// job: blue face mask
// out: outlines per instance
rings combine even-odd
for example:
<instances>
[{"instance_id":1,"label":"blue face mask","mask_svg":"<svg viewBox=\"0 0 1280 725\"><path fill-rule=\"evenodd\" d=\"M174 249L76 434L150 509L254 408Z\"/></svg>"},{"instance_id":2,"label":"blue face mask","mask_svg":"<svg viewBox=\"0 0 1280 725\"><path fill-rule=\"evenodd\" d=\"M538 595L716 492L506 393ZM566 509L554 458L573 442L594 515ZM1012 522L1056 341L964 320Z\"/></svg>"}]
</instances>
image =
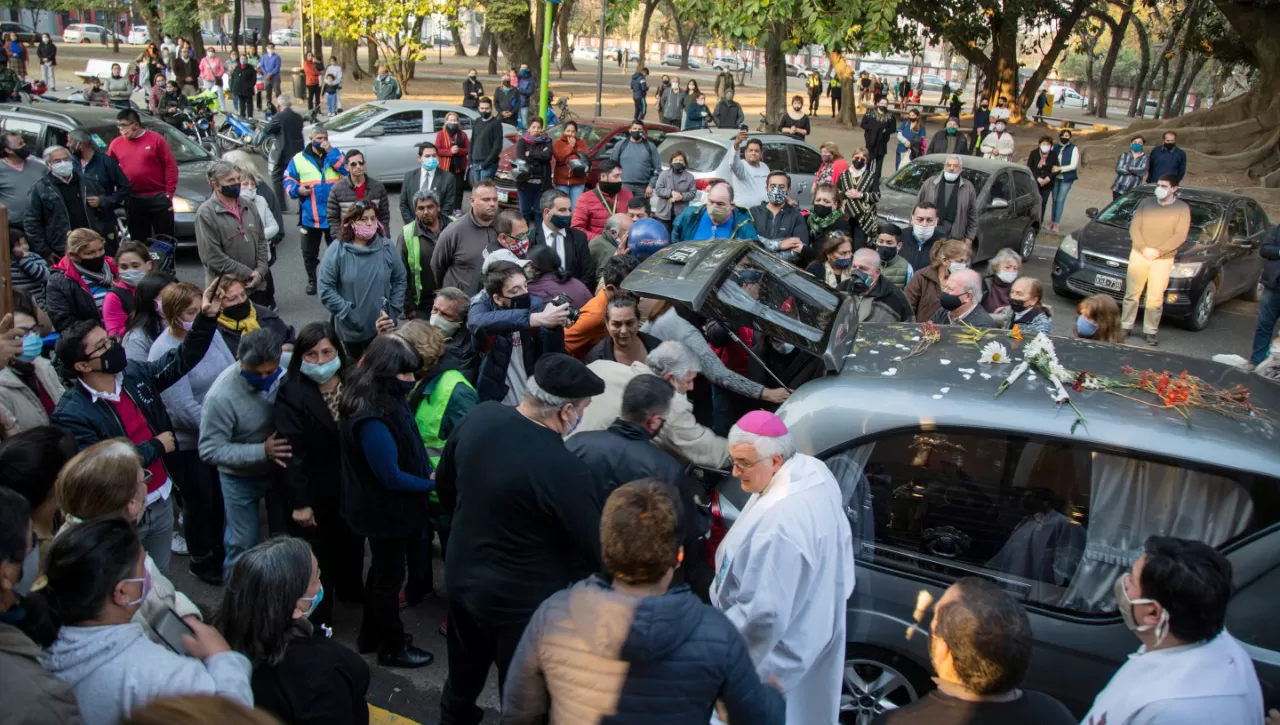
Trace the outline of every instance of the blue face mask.
<instances>
[{"instance_id":1,"label":"blue face mask","mask_svg":"<svg viewBox=\"0 0 1280 725\"><path fill-rule=\"evenodd\" d=\"M341 359L335 356L333 359L325 363L311 363L304 361L301 363L300 372L318 384L322 385L330 380L337 373L341 366Z\"/></svg>"},{"instance_id":2,"label":"blue face mask","mask_svg":"<svg viewBox=\"0 0 1280 725\"><path fill-rule=\"evenodd\" d=\"M1133 152L1141 152L1144 148L1142 144L1134 142L1136 143L1132 143L1130 147Z\"/></svg>"},{"instance_id":3,"label":"blue face mask","mask_svg":"<svg viewBox=\"0 0 1280 725\"><path fill-rule=\"evenodd\" d=\"M1098 330L1098 325L1094 322L1082 316L1078 316L1076 322L1076 330L1079 336L1083 338L1093 338Z\"/></svg>"},{"instance_id":4,"label":"blue face mask","mask_svg":"<svg viewBox=\"0 0 1280 725\"><path fill-rule=\"evenodd\" d=\"M832 265L838 269L848 269L851 265L852 261L852 257L847 258L837 258L832 260Z\"/></svg>"},{"instance_id":5,"label":"blue face mask","mask_svg":"<svg viewBox=\"0 0 1280 725\"><path fill-rule=\"evenodd\" d=\"M277 368L277 370L268 376L263 376L246 371L242 369L239 373L253 389L259 392L266 392L273 386L282 373L282 369Z\"/></svg>"},{"instance_id":6,"label":"blue face mask","mask_svg":"<svg viewBox=\"0 0 1280 725\"><path fill-rule=\"evenodd\" d=\"M437 169L439 164L439 160L438 157L429 157L422 160L422 167L428 171L433 171Z\"/></svg>"},{"instance_id":7,"label":"blue face mask","mask_svg":"<svg viewBox=\"0 0 1280 725\"><path fill-rule=\"evenodd\" d=\"M314 597L301 597L298 601L309 601L310 605L307 611L305 612L304 617L309 618L314 612L318 606L323 601L324 595L324 590L322 582L316 594Z\"/></svg>"},{"instance_id":8,"label":"blue face mask","mask_svg":"<svg viewBox=\"0 0 1280 725\"><path fill-rule=\"evenodd\" d=\"M40 356L44 346L44 338L37 333L33 331L22 338L23 348L22 352L19 356L19 359L25 362L30 362Z\"/></svg>"}]
</instances>

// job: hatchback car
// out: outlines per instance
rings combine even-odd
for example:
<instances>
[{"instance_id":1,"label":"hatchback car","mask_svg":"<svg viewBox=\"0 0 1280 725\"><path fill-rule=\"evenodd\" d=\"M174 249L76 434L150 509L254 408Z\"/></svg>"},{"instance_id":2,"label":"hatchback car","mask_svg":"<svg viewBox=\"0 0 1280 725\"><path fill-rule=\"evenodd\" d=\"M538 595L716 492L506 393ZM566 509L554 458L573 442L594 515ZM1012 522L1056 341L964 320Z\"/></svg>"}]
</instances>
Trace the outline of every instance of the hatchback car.
<instances>
[{"instance_id":1,"label":"hatchback car","mask_svg":"<svg viewBox=\"0 0 1280 725\"><path fill-rule=\"evenodd\" d=\"M979 223L972 262L986 261L1003 248L1011 248L1027 260L1034 250L1040 226L1040 197L1033 178L1026 166L997 160L965 156L963 160L962 176L973 184L978 195ZM920 190L926 180L942 173L946 154L929 154L913 160L881 185L881 196L876 213L883 220L907 229Z\"/></svg>"},{"instance_id":2,"label":"hatchback car","mask_svg":"<svg viewBox=\"0 0 1280 725\"><path fill-rule=\"evenodd\" d=\"M128 34L126 42L132 45L146 45L150 40L149 29L144 25L139 25L131 28Z\"/></svg>"},{"instance_id":3,"label":"hatchback car","mask_svg":"<svg viewBox=\"0 0 1280 725\"><path fill-rule=\"evenodd\" d=\"M91 24L72 24L63 29L63 43L103 43L109 41L112 34L110 30L104 26Z\"/></svg>"},{"instance_id":4,"label":"hatchback car","mask_svg":"<svg viewBox=\"0 0 1280 725\"><path fill-rule=\"evenodd\" d=\"M718 71L725 70L736 72L741 70L745 67L743 62L736 57L728 56L711 59L711 64L713 69Z\"/></svg>"},{"instance_id":5,"label":"hatchback car","mask_svg":"<svg viewBox=\"0 0 1280 725\"><path fill-rule=\"evenodd\" d=\"M1054 102L1055 108L1078 108L1082 109L1088 106L1088 100L1082 95L1074 89L1066 86L1051 87L1048 91L1048 95L1054 98Z\"/></svg>"},{"instance_id":6,"label":"hatchback car","mask_svg":"<svg viewBox=\"0 0 1280 725\"><path fill-rule=\"evenodd\" d=\"M1164 302L1163 313L1195 331L1205 328L1216 306L1240 295L1256 301L1261 295L1260 280L1264 263L1258 251L1271 226L1267 214L1255 200L1231 193L1185 187L1179 190L1178 198L1190 205L1191 225L1186 243L1178 250ZM1055 256L1052 274L1054 291L1061 295L1077 297L1102 293L1123 300L1129 256L1132 246L1129 227L1138 205L1155 193L1152 184L1135 188L1103 209L1089 208L1085 214L1092 220L1082 229L1064 238Z\"/></svg>"},{"instance_id":7,"label":"hatchback car","mask_svg":"<svg viewBox=\"0 0 1280 725\"><path fill-rule=\"evenodd\" d=\"M698 190L705 190L713 180L729 180L731 176L731 164L734 151L733 144L737 134L736 130L711 129L685 131L668 135L658 149L664 165L668 165L672 155L677 151L683 152L688 160L688 170L693 174ZM763 161L770 170L783 170L791 175L791 193L803 209L811 206L811 187L813 178L821 164L821 158L816 148L800 140L782 134L750 132L747 139L759 139L763 148Z\"/></svg>"},{"instance_id":8,"label":"hatchback car","mask_svg":"<svg viewBox=\"0 0 1280 725\"><path fill-rule=\"evenodd\" d=\"M811 367L764 358L794 392L779 410L800 451L823 460L838 481L852 530L858 580L848 606L846 662L840 722L864 724L885 711L912 703L930 690L929 613L917 604L926 592L935 603L948 585L963 577L980 577L998 584L1026 606L1035 647L1025 687L1052 694L1080 717L1138 643L1116 610L1112 585L1139 555L1148 536L1167 535L1202 540L1220 549L1233 564L1233 593L1225 624L1252 656L1266 698L1274 708L1280 683L1280 631L1272 625L1273 596L1280 584L1280 456L1276 456L1277 421L1257 415L1229 416L1197 407L1184 416L1134 392L1130 398L1099 390L1070 393L1085 422L1068 407L1055 407L1043 381L1024 376L998 398L994 394L1011 366L977 363L978 348L956 338L962 330L942 327L940 340L920 355L903 360L921 339L916 324L858 325L852 301L746 240L675 244L652 255L622 285L643 297L668 299L731 328L748 325L770 338L792 344ZM1280 411L1280 387L1216 362L1084 340L1053 339L1062 366L1120 378L1126 367L1191 374L1220 389L1246 385L1258 410ZM750 498L726 470L712 497L713 536L731 525ZM1014 356L1031 341L1008 341Z\"/></svg>"},{"instance_id":9,"label":"hatchback car","mask_svg":"<svg viewBox=\"0 0 1280 725\"><path fill-rule=\"evenodd\" d=\"M360 149L366 157L368 173L380 182L399 184L406 173L418 165L415 145L421 141L434 142L437 133L444 128L445 118L449 112L457 112L461 126L469 139L471 126L479 112L458 105L426 101L402 99L364 103L325 121L323 125L328 130L330 145L343 150ZM514 127L504 125L504 136L512 137L516 132ZM508 139L503 146L513 142Z\"/></svg>"},{"instance_id":10,"label":"hatchback car","mask_svg":"<svg viewBox=\"0 0 1280 725\"><path fill-rule=\"evenodd\" d=\"M680 53L666 53L661 61L661 65L671 67L680 68L682 57ZM701 63L691 56L688 60L688 69L699 69L702 67Z\"/></svg>"},{"instance_id":11,"label":"hatchback car","mask_svg":"<svg viewBox=\"0 0 1280 725\"><path fill-rule=\"evenodd\" d=\"M36 44L40 41L41 33L37 33L30 27L20 23L12 22L2 22L0 25L0 32L7 40L9 32L15 33L20 43L27 44Z\"/></svg>"},{"instance_id":12,"label":"hatchback car","mask_svg":"<svg viewBox=\"0 0 1280 725\"><path fill-rule=\"evenodd\" d=\"M116 109L84 106L71 103L59 104L42 103L36 105L0 104L0 126L5 132L21 134L34 157L38 156L50 145L65 145L70 131L85 129L103 152L119 134L116 125ZM173 199L175 234L181 245L194 247L194 220L196 209L212 193L204 173L214 159L212 155L168 123L142 113L142 126L161 135L168 144L178 165L178 189Z\"/></svg>"},{"instance_id":13,"label":"hatchback car","mask_svg":"<svg viewBox=\"0 0 1280 725\"><path fill-rule=\"evenodd\" d=\"M627 119L596 117L595 118L573 119L578 126L578 135L585 143L592 165L585 181L587 188L594 188L599 178L598 166L601 160L606 159L618 143L626 140L631 121ZM499 158L498 170L494 180L497 185L499 203L505 206L518 206L517 186L512 173L515 151L513 143L510 148L505 148ZM678 129L666 124L645 122L647 137L661 148L664 138ZM561 123L547 129L547 134L553 141L559 138L564 129Z\"/></svg>"},{"instance_id":14,"label":"hatchback car","mask_svg":"<svg viewBox=\"0 0 1280 725\"><path fill-rule=\"evenodd\" d=\"M270 41L277 46L288 46L300 42L301 34L298 30L290 28L282 28L271 32L270 37Z\"/></svg>"}]
</instances>

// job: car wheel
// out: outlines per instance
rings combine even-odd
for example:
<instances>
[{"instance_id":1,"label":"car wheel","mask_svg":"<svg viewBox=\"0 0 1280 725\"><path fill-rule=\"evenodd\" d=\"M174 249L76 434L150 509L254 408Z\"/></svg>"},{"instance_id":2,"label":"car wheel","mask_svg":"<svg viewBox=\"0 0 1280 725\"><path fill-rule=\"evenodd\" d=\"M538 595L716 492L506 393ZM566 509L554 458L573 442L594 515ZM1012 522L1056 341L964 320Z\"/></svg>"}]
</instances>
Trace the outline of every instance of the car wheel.
<instances>
[{"instance_id":1,"label":"car wheel","mask_svg":"<svg viewBox=\"0 0 1280 725\"><path fill-rule=\"evenodd\" d=\"M1186 328L1192 331L1200 331L1206 327L1214 309L1214 298L1217 287L1216 283L1211 281L1207 285L1196 302L1191 312L1183 321Z\"/></svg>"},{"instance_id":2,"label":"car wheel","mask_svg":"<svg viewBox=\"0 0 1280 725\"><path fill-rule=\"evenodd\" d=\"M915 703L930 689L927 674L912 661L901 655L867 645L851 645L847 648L840 702L839 724L844 725L867 725L882 713Z\"/></svg>"},{"instance_id":3,"label":"car wheel","mask_svg":"<svg viewBox=\"0 0 1280 725\"><path fill-rule=\"evenodd\" d=\"M1024 261L1030 258L1034 250L1037 240L1037 229L1033 226L1028 226L1024 233L1020 251L1021 256Z\"/></svg>"},{"instance_id":4,"label":"car wheel","mask_svg":"<svg viewBox=\"0 0 1280 725\"><path fill-rule=\"evenodd\" d=\"M81 44L88 44L89 42L88 38L82 36L81 40L80 41Z\"/></svg>"}]
</instances>

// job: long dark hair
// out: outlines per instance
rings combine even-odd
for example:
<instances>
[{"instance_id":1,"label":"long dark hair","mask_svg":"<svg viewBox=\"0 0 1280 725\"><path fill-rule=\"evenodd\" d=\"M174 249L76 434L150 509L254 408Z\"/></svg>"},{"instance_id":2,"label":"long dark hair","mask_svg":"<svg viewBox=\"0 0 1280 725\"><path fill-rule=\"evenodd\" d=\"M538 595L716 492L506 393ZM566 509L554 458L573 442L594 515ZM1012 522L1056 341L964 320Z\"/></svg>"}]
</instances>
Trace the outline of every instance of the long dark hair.
<instances>
[{"instance_id":1,"label":"long dark hair","mask_svg":"<svg viewBox=\"0 0 1280 725\"><path fill-rule=\"evenodd\" d=\"M133 524L120 517L107 517L83 522L62 533L55 538L46 558L44 567L47 583L43 591L55 620L61 625L73 625L98 618L117 584L124 579L131 578L142 547Z\"/></svg>"},{"instance_id":2,"label":"long dark hair","mask_svg":"<svg viewBox=\"0 0 1280 725\"><path fill-rule=\"evenodd\" d=\"M338 359L342 362L338 373L341 377L347 366L347 360L345 353L333 327L329 322L320 321L307 324L299 330L294 343L294 347L287 371L289 378L299 378L304 355L318 345L321 340L327 339L336 347Z\"/></svg>"},{"instance_id":3,"label":"long dark hair","mask_svg":"<svg viewBox=\"0 0 1280 725\"><path fill-rule=\"evenodd\" d=\"M145 333L154 340L165 327L164 321L155 304L164 288L175 281L171 276L160 272L152 272L144 277L135 290L133 309L127 318L126 332L141 326Z\"/></svg>"},{"instance_id":4,"label":"long dark hair","mask_svg":"<svg viewBox=\"0 0 1280 725\"><path fill-rule=\"evenodd\" d=\"M394 335L378 335L370 344L343 387L339 411L342 417L359 417L372 413L381 417L398 405L406 405L405 401L392 391L392 383L401 373L417 373L422 365L419 355L407 342Z\"/></svg>"},{"instance_id":5,"label":"long dark hair","mask_svg":"<svg viewBox=\"0 0 1280 725\"><path fill-rule=\"evenodd\" d=\"M359 220L366 210L373 209L376 211L376 206L371 202L361 200L354 203L342 217L341 221L341 225L338 235L340 240L346 242L351 242L355 240L355 233L352 225ZM385 233L379 221L379 233Z\"/></svg>"},{"instance_id":6,"label":"long dark hair","mask_svg":"<svg viewBox=\"0 0 1280 725\"><path fill-rule=\"evenodd\" d=\"M550 274L554 276L561 283L567 282L570 276L561 265L559 257L555 250L545 245L540 245L535 247L529 252L528 259L535 269L539 277Z\"/></svg>"},{"instance_id":7,"label":"long dark hair","mask_svg":"<svg viewBox=\"0 0 1280 725\"><path fill-rule=\"evenodd\" d=\"M233 566L215 619L217 627L232 648L248 657L255 666L276 665L283 659L288 643L300 632L292 616L298 600L306 595L311 579L311 548L303 539L281 536L264 541L245 552Z\"/></svg>"}]
</instances>

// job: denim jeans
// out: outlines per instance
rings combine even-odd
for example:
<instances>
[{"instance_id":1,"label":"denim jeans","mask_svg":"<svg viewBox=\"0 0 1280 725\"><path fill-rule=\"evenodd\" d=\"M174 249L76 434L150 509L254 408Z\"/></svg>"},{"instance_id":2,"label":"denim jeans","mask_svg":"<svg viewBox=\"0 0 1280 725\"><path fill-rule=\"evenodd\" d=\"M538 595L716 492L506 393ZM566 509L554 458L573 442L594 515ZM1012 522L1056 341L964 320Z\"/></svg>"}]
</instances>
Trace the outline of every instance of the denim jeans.
<instances>
[{"instance_id":1,"label":"denim jeans","mask_svg":"<svg viewBox=\"0 0 1280 725\"><path fill-rule=\"evenodd\" d=\"M168 498L159 499L147 506L137 527L137 533L145 551L150 556L156 567L163 574L168 575L172 556L171 550L173 535L172 495Z\"/></svg>"},{"instance_id":2,"label":"denim jeans","mask_svg":"<svg viewBox=\"0 0 1280 725\"><path fill-rule=\"evenodd\" d=\"M477 164L472 164L469 168L469 179L472 187L480 181L493 178L496 174L497 168L496 164L485 165Z\"/></svg>"},{"instance_id":3,"label":"denim jeans","mask_svg":"<svg viewBox=\"0 0 1280 725\"><path fill-rule=\"evenodd\" d=\"M530 116L531 111L529 105L524 105L518 110L519 127L522 129L528 128Z\"/></svg>"},{"instance_id":4,"label":"denim jeans","mask_svg":"<svg viewBox=\"0 0 1280 725\"><path fill-rule=\"evenodd\" d=\"M1280 290L1272 287L1264 287L1260 302L1257 323L1250 362L1256 365L1264 361L1268 355L1277 322L1280 318Z\"/></svg>"},{"instance_id":5,"label":"denim jeans","mask_svg":"<svg viewBox=\"0 0 1280 725\"><path fill-rule=\"evenodd\" d=\"M325 94L326 108L327 115L333 115L337 113L339 107L337 94Z\"/></svg>"},{"instance_id":6,"label":"denim jeans","mask_svg":"<svg viewBox=\"0 0 1280 725\"><path fill-rule=\"evenodd\" d=\"M224 505L226 528L224 534L225 557L223 567L224 582L238 557L257 543L260 529L259 502L266 497L272 486L274 479L268 476L258 477L242 477L219 471L219 475Z\"/></svg>"},{"instance_id":7,"label":"denim jeans","mask_svg":"<svg viewBox=\"0 0 1280 725\"><path fill-rule=\"evenodd\" d=\"M540 216L540 200L542 189L540 184L535 183L531 184L525 184L518 187L519 207L522 216L532 228Z\"/></svg>"},{"instance_id":8,"label":"denim jeans","mask_svg":"<svg viewBox=\"0 0 1280 725\"><path fill-rule=\"evenodd\" d=\"M1075 181L1064 181L1058 178L1053 185L1053 207L1052 220L1055 225L1060 222L1065 206L1066 199Z\"/></svg>"},{"instance_id":9,"label":"denim jeans","mask_svg":"<svg viewBox=\"0 0 1280 725\"><path fill-rule=\"evenodd\" d=\"M576 202L585 189L585 184L579 184L577 185L557 185L554 187L558 190L569 194L571 201L571 209L576 208Z\"/></svg>"}]
</instances>

